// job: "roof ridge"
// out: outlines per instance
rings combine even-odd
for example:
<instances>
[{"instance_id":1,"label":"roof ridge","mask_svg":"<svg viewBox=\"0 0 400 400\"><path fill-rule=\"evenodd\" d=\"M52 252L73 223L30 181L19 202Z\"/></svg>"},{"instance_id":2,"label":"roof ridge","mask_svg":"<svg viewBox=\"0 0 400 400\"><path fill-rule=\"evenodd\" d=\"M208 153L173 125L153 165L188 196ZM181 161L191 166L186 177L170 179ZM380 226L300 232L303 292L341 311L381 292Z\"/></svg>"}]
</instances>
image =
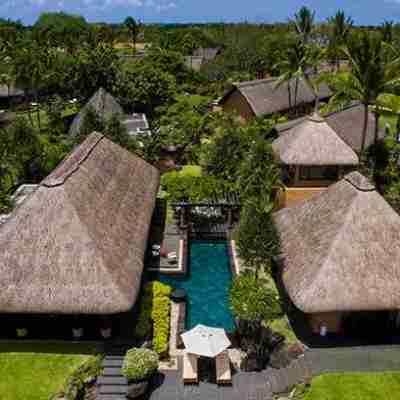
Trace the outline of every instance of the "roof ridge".
<instances>
[{"instance_id":1,"label":"roof ridge","mask_svg":"<svg viewBox=\"0 0 400 400\"><path fill-rule=\"evenodd\" d=\"M344 180L350 184L357 190L361 192L369 192L376 191L376 186L367 178L363 175L357 171L353 171L345 176Z\"/></svg>"},{"instance_id":2,"label":"roof ridge","mask_svg":"<svg viewBox=\"0 0 400 400\"><path fill-rule=\"evenodd\" d=\"M345 111L359 106L363 104L359 101L355 100L356 101L353 101L348 104L337 110L335 110L325 115L324 118L327 118L333 115L338 114Z\"/></svg>"},{"instance_id":3,"label":"roof ridge","mask_svg":"<svg viewBox=\"0 0 400 400\"><path fill-rule=\"evenodd\" d=\"M97 132L93 132L80 146L82 146L83 153L74 163L72 156L76 154L76 149L73 149L69 155L65 159L51 174L40 183L40 187L41 186L49 188L60 186L64 184L67 180L70 177L74 174L87 159L93 151L97 146L105 137L104 135ZM89 141L87 149L84 148L84 144ZM73 165L67 165L70 161ZM65 171L63 171L63 167L67 167ZM59 171L60 175L57 175Z\"/></svg>"},{"instance_id":4,"label":"roof ridge","mask_svg":"<svg viewBox=\"0 0 400 400\"><path fill-rule=\"evenodd\" d=\"M263 83L268 83L273 82L278 80L278 78L276 77L273 77L269 78L255 80L238 82L234 82L233 85L239 88L243 87L254 86Z\"/></svg>"}]
</instances>

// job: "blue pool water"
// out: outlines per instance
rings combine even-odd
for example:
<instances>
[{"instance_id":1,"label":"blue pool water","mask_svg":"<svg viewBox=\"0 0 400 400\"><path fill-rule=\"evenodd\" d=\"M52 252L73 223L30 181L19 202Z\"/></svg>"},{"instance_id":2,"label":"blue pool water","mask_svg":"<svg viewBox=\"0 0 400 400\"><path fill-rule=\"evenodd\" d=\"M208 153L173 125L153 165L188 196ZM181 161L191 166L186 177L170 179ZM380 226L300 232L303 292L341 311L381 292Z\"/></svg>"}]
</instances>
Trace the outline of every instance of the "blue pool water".
<instances>
[{"instance_id":1,"label":"blue pool water","mask_svg":"<svg viewBox=\"0 0 400 400\"><path fill-rule=\"evenodd\" d=\"M187 294L186 328L190 329L199 324L203 324L208 326L224 328L228 332L233 332L235 327L233 317L229 309L229 304L228 295L232 277L231 275L227 245L225 242L212 242L194 241L190 243L188 274L184 277L174 277L163 275L159 277L161 281L175 288L182 288L186 290Z\"/></svg>"}]
</instances>

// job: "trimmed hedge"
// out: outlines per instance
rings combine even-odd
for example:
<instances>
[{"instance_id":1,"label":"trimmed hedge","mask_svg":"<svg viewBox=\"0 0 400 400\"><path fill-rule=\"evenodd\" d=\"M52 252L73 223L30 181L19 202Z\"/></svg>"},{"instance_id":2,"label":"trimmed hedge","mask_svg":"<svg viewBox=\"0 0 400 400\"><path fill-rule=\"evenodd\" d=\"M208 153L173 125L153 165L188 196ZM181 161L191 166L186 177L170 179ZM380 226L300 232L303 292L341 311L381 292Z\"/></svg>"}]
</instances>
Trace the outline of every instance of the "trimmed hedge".
<instances>
[{"instance_id":1,"label":"trimmed hedge","mask_svg":"<svg viewBox=\"0 0 400 400\"><path fill-rule=\"evenodd\" d=\"M147 284L144 289L144 293L141 300L141 305L140 312L136 329L136 336L141 339L150 338L153 330L153 349L160 355L165 354L168 349L168 345L170 324L170 296L172 291L171 287L160 282L154 281Z\"/></svg>"}]
</instances>

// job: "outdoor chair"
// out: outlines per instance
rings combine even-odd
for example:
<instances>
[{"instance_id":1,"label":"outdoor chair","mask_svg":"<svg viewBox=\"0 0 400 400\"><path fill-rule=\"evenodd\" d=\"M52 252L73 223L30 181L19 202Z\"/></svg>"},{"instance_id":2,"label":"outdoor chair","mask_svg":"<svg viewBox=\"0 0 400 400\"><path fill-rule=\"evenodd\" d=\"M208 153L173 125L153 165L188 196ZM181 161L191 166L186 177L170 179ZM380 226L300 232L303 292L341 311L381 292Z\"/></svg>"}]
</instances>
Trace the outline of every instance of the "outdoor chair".
<instances>
[{"instance_id":1,"label":"outdoor chair","mask_svg":"<svg viewBox=\"0 0 400 400\"><path fill-rule=\"evenodd\" d=\"M185 351L183 358L183 380L184 384L194 384L198 383L198 356L193 354L187 353Z\"/></svg>"},{"instance_id":2,"label":"outdoor chair","mask_svg":"<svg viewBox=\"0 0 400 400\"><path fill-rule=\"evenodd\" d=\"M224 384L232 384L231 369L229 355L227 350L218 355L216 358L216 378L217 384L221 385Z\"/></svg>"}]
</instances>

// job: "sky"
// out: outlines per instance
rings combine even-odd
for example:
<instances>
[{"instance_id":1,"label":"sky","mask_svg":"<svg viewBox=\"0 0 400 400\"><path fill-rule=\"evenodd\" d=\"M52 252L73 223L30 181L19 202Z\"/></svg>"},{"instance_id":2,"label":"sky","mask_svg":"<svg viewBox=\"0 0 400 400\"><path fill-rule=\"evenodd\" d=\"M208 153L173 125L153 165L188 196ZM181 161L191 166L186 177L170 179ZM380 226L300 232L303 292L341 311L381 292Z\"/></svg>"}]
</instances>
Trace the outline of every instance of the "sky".
<instances>
[{"instance_id":1,"label":"sky","mask_svg":"<svg viewBox=\"0 0 400 400\"><path fill-rule=\"evenodd\" d=\"M240 21L261 22L270 22L285 21L304 4L316 10L318 20L323 20L335 13L336 9L342 9L353 18L356 24L379 24L386 20L400 21L400 0L257 0L0 0L0 17L22 20L25 24L32 24L42 12L51 11L64 11L70 13L83 15L88 21L122 22L128 14L145 22L219 22L223 21L234 22Z\"/></svg>"}]
</instances>

